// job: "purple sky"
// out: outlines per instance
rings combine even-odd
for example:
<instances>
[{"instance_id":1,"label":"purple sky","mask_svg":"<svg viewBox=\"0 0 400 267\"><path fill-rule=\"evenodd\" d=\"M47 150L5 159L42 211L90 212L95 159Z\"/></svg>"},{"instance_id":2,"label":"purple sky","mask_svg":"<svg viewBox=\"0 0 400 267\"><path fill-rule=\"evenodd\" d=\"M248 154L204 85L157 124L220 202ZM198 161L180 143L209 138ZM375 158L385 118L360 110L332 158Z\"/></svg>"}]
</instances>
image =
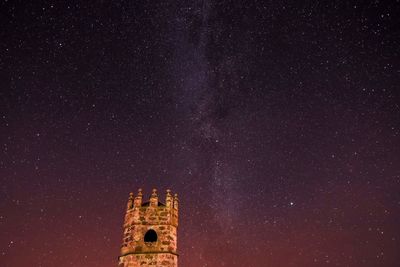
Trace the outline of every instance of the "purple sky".
<instances>
[{"instance_id":1,"label":"purple sky","mask_svg":"<svg viewBox=\"0 0 400 267\"><path fill-rule=\"evenodd\" d=\"M178 241L179 265L188 267L331 266L398 267L400 240L400 10L398 1L329 1L323 2L297 1L170 1L131 1L71 2L3 1L0 6L0 266L5 267L35 266L40 267L100 267L117 266L125 205L130 192L143 187L146 199L155 186L163 196L167 187L180 194L180 221Z\"/></svg>"}]
</instances>

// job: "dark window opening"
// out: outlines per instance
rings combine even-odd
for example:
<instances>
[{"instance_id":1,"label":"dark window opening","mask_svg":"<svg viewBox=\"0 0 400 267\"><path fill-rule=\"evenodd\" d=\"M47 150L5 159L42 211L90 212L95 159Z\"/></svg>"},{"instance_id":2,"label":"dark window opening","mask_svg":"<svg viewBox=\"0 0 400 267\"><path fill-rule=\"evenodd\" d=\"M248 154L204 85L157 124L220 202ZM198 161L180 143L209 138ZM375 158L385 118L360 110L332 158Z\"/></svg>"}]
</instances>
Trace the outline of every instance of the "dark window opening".
<instances>
[{"instance_id":1,"label":"dark window opening","mask_svg":"<svg viewBox=\"0 0 400 267\"><path fill-rule=\"evenodd\" d=\"M147 242L156 242L157 240L157 233L153 230L151 229L147 231L144 237L144 241Z\"/></svg>"}]
</instances>

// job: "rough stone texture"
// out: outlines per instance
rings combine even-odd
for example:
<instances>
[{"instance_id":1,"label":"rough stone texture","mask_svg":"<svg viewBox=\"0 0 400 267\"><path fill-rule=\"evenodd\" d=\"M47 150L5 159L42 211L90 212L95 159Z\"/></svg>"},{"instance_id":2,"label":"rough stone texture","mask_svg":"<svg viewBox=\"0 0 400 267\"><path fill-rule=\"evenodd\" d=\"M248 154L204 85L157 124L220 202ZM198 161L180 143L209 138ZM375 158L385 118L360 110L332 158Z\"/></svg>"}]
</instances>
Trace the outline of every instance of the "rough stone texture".
<instances>
[{"instance_id":1,"label":"rough stone texture","mask_svg":"<svg viewBox=\"0 0 400 267\"><path fill-rule=\"evenodd\" d=\"M165 204L159 202L157 192L154 188L149 201L145 202L142 201L142 193L140 189L136 197L131 193L128 201L124 224L124 233L118 267L127 267L148 266L157 267L161 266L170 267L178 267L177 242L178 210L178 198L176 194L173 197L168 189L167 192ZM153 242L145 242L144 237L148 230L154 230L157 234L157 240Z\"/></svg>"}]
</instances>

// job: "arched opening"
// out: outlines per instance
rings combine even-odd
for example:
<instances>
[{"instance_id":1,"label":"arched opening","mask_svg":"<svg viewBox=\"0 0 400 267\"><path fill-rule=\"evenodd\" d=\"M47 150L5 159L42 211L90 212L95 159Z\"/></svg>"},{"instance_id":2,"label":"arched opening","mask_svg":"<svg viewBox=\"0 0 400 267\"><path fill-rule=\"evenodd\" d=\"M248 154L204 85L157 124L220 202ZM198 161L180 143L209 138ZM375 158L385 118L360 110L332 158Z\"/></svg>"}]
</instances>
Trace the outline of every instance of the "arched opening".
<instances>
[{"instance_id":1,"label":"arched opening","mask_svg":"<svg viewBox=\"0 0 400 267\"><path fill-rule=\"evenodd\" d=\"M156 242L158 237L157 238L157 233L153 230L151 229L147 231L144 237L144 242Z\"/></svg>"}]
</instances>

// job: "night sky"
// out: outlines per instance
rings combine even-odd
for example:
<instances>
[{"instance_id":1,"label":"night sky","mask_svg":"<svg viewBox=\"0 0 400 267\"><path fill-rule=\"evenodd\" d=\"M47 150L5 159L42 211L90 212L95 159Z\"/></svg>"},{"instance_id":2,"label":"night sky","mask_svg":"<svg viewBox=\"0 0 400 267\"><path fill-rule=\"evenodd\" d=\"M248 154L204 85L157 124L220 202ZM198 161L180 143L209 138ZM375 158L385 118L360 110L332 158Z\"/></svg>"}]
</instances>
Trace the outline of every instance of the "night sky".
<instances>
[{"instance_id":1,"label":"night sky","mask_svg":"<svg viewBox=\"0 0 400 267\"><path fill-rule=\"evenodd\" d=\"M179 267L340 266L359 267L400 266L400 1L162 1L8 1L0 3L0 267L107 267L116 266L122 239L123 218L129 193L141 187L147 199L152 188L157 187L163 200L168 187L180 195L180 221L178 237Z\"/></svg>"}]
</instances>

